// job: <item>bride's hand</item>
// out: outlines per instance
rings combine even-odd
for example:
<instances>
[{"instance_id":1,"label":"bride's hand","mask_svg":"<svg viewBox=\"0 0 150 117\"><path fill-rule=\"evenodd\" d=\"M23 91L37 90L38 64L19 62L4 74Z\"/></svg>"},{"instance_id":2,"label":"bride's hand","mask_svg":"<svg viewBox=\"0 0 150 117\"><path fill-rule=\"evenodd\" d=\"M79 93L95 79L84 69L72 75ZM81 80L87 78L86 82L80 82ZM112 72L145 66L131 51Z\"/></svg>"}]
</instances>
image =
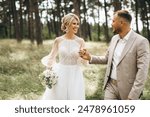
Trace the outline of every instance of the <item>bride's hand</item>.
<instances>
[{"instance_id":1,"label":"bride's hand","mask_svg":"<svg viewBox=\"0 0 150 117\"><path fill-rule=\"evenodd\" d=\"M85 49L83 49L79 51L79 53L80 57L86 60L91 60L91 56L89 52Z\"/></svg>"}]
</instances>

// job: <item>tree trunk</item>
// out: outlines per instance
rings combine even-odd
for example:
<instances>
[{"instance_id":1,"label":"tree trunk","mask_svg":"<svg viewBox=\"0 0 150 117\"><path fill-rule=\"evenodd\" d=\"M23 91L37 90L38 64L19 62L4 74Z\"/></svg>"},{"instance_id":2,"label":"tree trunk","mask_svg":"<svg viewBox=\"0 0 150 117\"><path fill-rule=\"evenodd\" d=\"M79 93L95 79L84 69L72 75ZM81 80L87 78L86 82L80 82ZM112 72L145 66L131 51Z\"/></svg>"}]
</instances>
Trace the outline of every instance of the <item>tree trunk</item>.
<instances>
[{"instance_id":1,"label":"tree trunk","mask_svg":"<svg viewBox=\"0 0 150 117\"><path fill-rule=\"evenodd\" d=\"M145 15L146 19L146 23L147 33L147 38L149 38L150 36L149 23L148 11L147 8L148 5L145 0L145 13L146 17Z\"/></svg>"},{"instance_id":2,"label":"tree trunk","mask_svg":"<svg viewBox=\"0 0 150 117\"><path fill-rule=\"evenodd\" d=\"M138 0L136 0L135 3L135 9L136 21L136 32L139 33L138 24Z\"/></svg>"},{"instance_id":3,"label":"tree trunk","mask_svg":"<svg viewBox=\"0 0 150 117\"><path fill-rule=\"evenodd\" d=\"M73 3L74 13L79 16L80 19L80 5L81 3L80 2L82 1L78 0L73 0Z\"/></svg>"},{"instance_id":4,"label":"tree trunk","mask_svg":"<svg viewBox=\"0 0 150 117\"><path fill-rule=\"evenodd\" d=\"M20 39L22 42L23 36L23 19L22 16L23 18L23 14L22 11L23 13L22 9L23 5L23 0L20 0Z\"/></svg>"},{"instance_id":5,"label":"tree trunk","mask_svg":"<svg viewBox=\"0 0 150 117\"><path fill-rule=\"evenodd\" d=\"M87 23L88 27L88 30L89 40L92 40L91 30L90 25L91 24Z\"/></svg>"},{"instance_id":6,"label":"tree trunk","mask_svg":"<svg viewBox=\"0 0 150 117\"><path fill-rule=\"evenodd\" d=\"M8 35L7 36L8 38L12 38L12 26L11 19L11 15L9 14L11 14L10 12L7 16L6 14L7 18L7 22L9 22L5 25L7 25L7 29ZM11 5L10 1L7 2L8 8L8 10L11 11ZM2 2L3 2L3 1L2 0Z\"/></svg>"},{"instance_id":7,"label":"tree trunk","mask_svg":"<svg viewBox=\"0 0 150 117\"><path fill-rule=\"evenodd\" d=\"M15 0L12 0L10 1L11 5L12 13L14 26L14 31L15 37L17 40L17 42L21 42L20 33L20 29L19 25L18 20L17 12L15 4Z\"/></svg>"},{"instance_id":8,"label":"tree trunk","mask_svg":"<svg viewBox=\"0 0 150 117\"><path fill-rule=\"evenodd\" d=\"M112 3L114 7L114 12L118 10L121 10L122 9L120 0L113 0L113 3Z\"/></svg>"},{"instance_id":9,"label":"tree trunk","mask_svg":"<svg viewBox=\"0 0 150 117\"><path fill-rule=\"evenodd\" d=\"M59 30L58 29L62 29L60 28L61 26L61 17L60 12L61 14L60 8L61 4L61 0L56 0L56 2L57 8L56 6L57 12L56 11L57 16L56 14L58 20L57 23L57 31L57 33L58 31L57 36L60 36L61 35L61 31Z\"/></svg>"},{"instance_id":10,"label":"tree trunk","mask_svg":"<svg viewBox=\"0 0 150 117\"><path fill-rule=\"evenodd\" d=\"M47 0L47 6L46 7L47 11L46 9L47 14L46 18L48 31L49 38L51 38L51 29L52 27L50 25L51 18L49 18L48 17L49 12L48 11L48 7L49 5ZM48 20L50 19L50 21Z\"/></svg>"},{"instance_id":11,"label":"tree trunk","mask_svg":"<svg viewBox=\"0 0 150 117\"><path fill-rule=\"evenodd\" d=\"M106 41L109 42L110 40L108 27L107 12L106 6L107 7L106 3L107 5L106 0L104 0L104 5L105 17L104 30Z\"/></svg>"},{"instance_id":12,"label":"tree trunk","mask_svg":"<svg viewBox=\"0 0 150 117\"><path fill-rule=\"evenodd\" d=\"M33 0L34 9L35 17L35 33L36 35L35 36L37 44L38 45L39 45L43 44L43 41L41 37L41 23L39 13L38 5L38 1L37 0Z\"/></svg>"},{"instance_id":13,"label":"tree trunk","mask_svg":"<svg viewBox=\"0 0 150 117\"><path fill-rule=\"evenodd\" d=\"M73 4L74 12L79 18L80 20L80 5L81 3L80 2L82 1L78 0L73 0ZM82 34L81 28L82 30L82 24L80 29L79 27L78 35L81 36Z\"/></svg>"},{"instance_id":14,"label":"tree trunk","mask_svg":"<svg viewBox=\"0 0 150 117\"><path fill-rule=\"evenodd\" d=\"M30 40L33 45L34 43L34 26L33 15L33 11L32 2L29 0L27 0L26 3L28 15L28 37Z\"/></svg>"},{"instance_id":15,"label":"tree trunk","mask_svg":"<svg viewBox=\"0 0 150 117\"><path fill-rule=\"evenodd\" d=\"M97 40L100 41L101 41L100 36L100 30L101 32L100 27L100 11L99 13L100 6L100 2L98 0L98 10L97 8L98 14L98 24L97 25L98 29L97 32L98 30L97 35Z\"/></svg>"},{"instance_id":16,"label":"tree trunk","mask_svg":"<svg viewBox=\"0 0 150 117\"><path fill-rule=\"evenodd\" d=\"M85 0L83 0L83 12L84 16L83 20L84 18L82 25L81 24L82 34L83 38L86 40L89 35L87 35L88 33L88 27L86 19L86 12L87 12Z\"/></svg>"},{"instance_id":17,"label":"tree trunk","mask_svg":"<svg viewBox=\"0 0 150 117\"><path fill-rule=\"evenodd\" d=\"M148 30L149 34L148 32L148 39L150 43L150 24ZM149 0L147 1L148 3L149 8L148 6L149 9L149 14L150 12L150 1ZM148 19L149 21L150 19L150 18Z\"/></svg>"},{"instance_id":18,"label":"tree trunk","mask_svg":"<svg viewBox=\"0 0 150 117\"><path fill-rule=\"evenodd\" d=\"M67 0L64 0L64 10L66 15L68 12L67 7L66 3L67 5Z\"/></svg>"},{"instance_id":19,"label":"tree trunk","mask_svg":"<svg viewBox=\"0 0 150 117\"><path fill-rule=\"evenodd\" d=\"M53 19L54 31L55 35L58 36L59 34L58 35L58 30L56 18L57 18L55 14L55 11L53 11L52 15L53 13Z\"/></svg>"}]
</instances>

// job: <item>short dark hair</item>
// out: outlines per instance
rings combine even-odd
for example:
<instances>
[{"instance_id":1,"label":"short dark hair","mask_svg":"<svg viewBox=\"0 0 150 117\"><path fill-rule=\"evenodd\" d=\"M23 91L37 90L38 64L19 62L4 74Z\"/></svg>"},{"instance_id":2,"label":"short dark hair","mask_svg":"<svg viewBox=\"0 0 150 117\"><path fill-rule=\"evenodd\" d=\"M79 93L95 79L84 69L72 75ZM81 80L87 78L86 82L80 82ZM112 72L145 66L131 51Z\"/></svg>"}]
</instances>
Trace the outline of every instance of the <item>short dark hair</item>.
<instances>
[{"instance_id":1,"label":"short dark hair","mask_svg":"<svg viewBox=\"0 0 150 117\"><path fill-rule=\"evenodd\" d=\"M126 22L127 20L130 24L132 20L132 17L128 11L126 10L119 10L117 11L113 14L117 14L116 15L125 19L126 19Z\"/></svg>"}]
</instances>

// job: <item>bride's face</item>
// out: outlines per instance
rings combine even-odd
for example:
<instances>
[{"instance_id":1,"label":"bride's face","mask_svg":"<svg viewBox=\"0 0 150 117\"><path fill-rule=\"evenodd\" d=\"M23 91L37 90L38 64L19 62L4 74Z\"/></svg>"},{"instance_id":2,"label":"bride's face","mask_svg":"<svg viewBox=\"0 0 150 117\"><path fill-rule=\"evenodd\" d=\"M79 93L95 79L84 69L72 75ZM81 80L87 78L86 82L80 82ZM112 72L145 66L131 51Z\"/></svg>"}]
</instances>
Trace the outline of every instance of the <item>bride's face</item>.
<instances>
[{"instance_id":1,"label":"bride's face","mask_svg":"<svg viewBox=\"0 0 150 117\"><path fill-rule=\"evenodd\" d=\"M79 22L75 19L73 19L69 27L68 28L68 32L75 34L78 32L79 26Z\"/></svg>"}]
</instances>

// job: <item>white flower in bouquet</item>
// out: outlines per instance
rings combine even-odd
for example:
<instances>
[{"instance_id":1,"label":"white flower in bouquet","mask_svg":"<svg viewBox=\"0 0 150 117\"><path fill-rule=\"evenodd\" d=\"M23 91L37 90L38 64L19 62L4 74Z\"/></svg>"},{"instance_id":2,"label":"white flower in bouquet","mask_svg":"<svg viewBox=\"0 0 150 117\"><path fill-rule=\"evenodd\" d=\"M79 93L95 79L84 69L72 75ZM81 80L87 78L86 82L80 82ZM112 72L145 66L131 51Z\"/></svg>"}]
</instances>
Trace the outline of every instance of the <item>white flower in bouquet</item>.
<instances>
[{"instance_id":1,"label":"white flower in bouquet","mask_svg":"<svg viewBox=\"0 0 150 117\"><path fill-rule=\"evenodd\" d=\"M46 69L43 73L39 75L39 77L42 81L42 84L46 85L51 89L53 86L54 85L57 83L58 75L53 71L55 70L50 69Z\"/></svg>"}]
</instances>

